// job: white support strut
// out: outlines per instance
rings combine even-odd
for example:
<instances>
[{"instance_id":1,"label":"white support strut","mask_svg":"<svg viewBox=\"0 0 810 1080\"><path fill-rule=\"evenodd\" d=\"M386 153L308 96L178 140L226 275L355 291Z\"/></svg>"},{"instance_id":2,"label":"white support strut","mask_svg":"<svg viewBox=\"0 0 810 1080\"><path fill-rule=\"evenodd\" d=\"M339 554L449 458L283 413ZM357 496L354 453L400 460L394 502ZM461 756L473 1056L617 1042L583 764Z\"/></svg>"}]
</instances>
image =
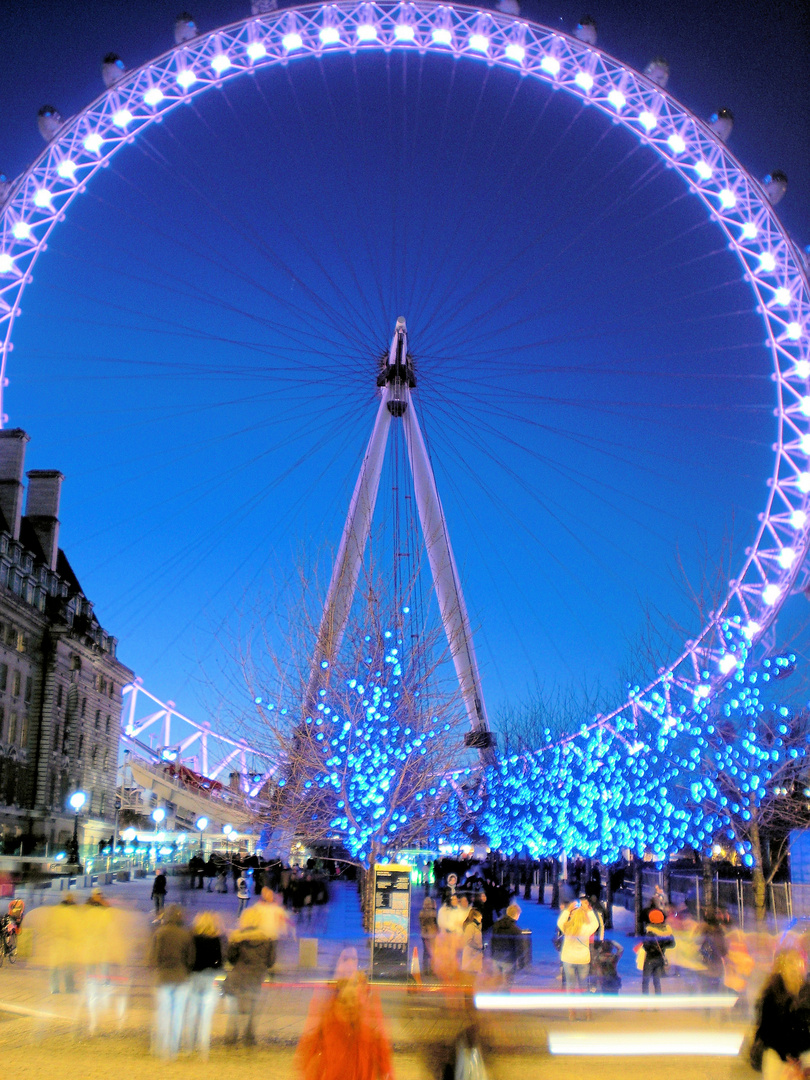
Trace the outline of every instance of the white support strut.
<instances>
[{"instance_id":1,"label":"white support strut","mask_svg":"<svg viewBox=\"0 0 810 1080\"><path fill-rule=\"evenodd\" d=\"M305 702L306 716L315 707L319 691L328 677L327 671L338 651L346 628L371 527L392 416L403 420L419 516L441 617L471 727L468 745L478 750L485 764L495 761L494 740L490 732L473 644L472 633L432 466L409 393L416 383L408 350L405 318L398 318L387 360L377 381L382 391L379 409L351 501L329 587L317 639Z\"/></svg>"},{"instance_id":2,"label":"white support strut","mask_svg":"<svg viewBox=\"0 0 810 1080\"><path fill-rule=\"evenodd\" d=\"M420 522L442 620L472 731L483 736L490 731L473 644L472 631L433 470L412 401L403 419Z\"/></svg>"},{"instance_id":3,"label":"white support strut","mask_svg":"<svg viewBox=\"0 0 810 1080\"><path fill-rule=\"evenodd\" d=\"M339 649L348 621L366 546L370 533L390 425L391 413L388 408L390 389L385 386L372 432L354 490L335 562L318 633L304 708L310 712L316 704L319 686L323 680L322 663L330 664Z\"/></svg>"}]
</instances>

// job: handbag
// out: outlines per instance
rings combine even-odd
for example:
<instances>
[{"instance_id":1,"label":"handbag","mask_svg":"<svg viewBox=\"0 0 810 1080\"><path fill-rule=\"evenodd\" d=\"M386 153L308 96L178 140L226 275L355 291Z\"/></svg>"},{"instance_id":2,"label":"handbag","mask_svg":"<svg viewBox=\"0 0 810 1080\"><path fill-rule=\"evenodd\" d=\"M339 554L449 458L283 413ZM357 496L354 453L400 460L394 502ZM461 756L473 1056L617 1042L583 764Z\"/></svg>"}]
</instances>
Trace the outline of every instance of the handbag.
<instances>
[{"instance_id":1,"label":"handbag","mask_svg":"<svg viewBox=\"0 0 810 1080\"><path fill-rule=\"evenodd\" d=\"M454 1075L454 1080L488 1080L488 1076L480 1050L477 1046L470 1047L463 1043L457 1045Z\"/></svg>"}]
</instances>

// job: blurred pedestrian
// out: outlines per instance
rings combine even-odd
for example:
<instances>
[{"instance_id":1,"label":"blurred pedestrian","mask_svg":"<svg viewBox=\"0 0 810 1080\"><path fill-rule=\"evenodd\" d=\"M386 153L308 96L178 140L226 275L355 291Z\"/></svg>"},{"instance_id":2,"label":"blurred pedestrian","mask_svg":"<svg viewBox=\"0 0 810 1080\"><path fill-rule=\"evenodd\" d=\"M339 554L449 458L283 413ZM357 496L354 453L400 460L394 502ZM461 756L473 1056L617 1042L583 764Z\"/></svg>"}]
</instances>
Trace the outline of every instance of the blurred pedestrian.
<instances>
[{"instance_id":1,"label":"blurred pedestrian","mask_svg":"<svg viewBox=\"0 0 810 1080\"><path fill-rule=\"evenodd\" d=\"M247 880L243 872L237 877L236 885L238 904L237 917L241 916L247 905L250 897Z\"/></svg>"},{"instance_id":2,"label":"blurred pedestrian","mask_svg":"<svg viewBox=\"0 0 810 1080\"><path fill-rule=\"evenodd\" d=\"M165 912L162 925L156 930L152 944L150 959L156 971L156 1014L153 1043L153 1052L160 1057L175 1058L179 1050L189 990L189 976L193 968L196 955L193 936L189 929L185 927L182 909L176 905L171 905Z\"/></svg>"},{"instance_id":3,"label":"blurred pedestrian","mask_svg":"<svg viewBox=\"0 0 810 1080\"><path fill-rule=\"evenodd\" d=\"M435 900L429 896L425 896L419 915L420 932L422 943L422 975L427 976L433 974L433 952L438 929Z\"/></svg>"},{"instance_id":4,"label":"blurred pedestrian","mask_svg":"<svg viewBox=\"0 0 810 1080\"><path fill-rule=\"evenodd\" d=\"M642 941L640 953L643 953L642 972L642 994L649 994L649 983L652 978L655 995L661 995L661 975L665 972L667 964L666 950L674 948L675 940L665 918L664 912L654 907L650 912L645 935Z\"/></svg>"},{"instance_id":5,"label":"blurred pedestrian","mask_svg":"<svg viewBox=\"0 0 810 1080\"><path fill-rule=\"evenodd\" d=\"M42 929L43 948L36 950L41 953L44 966L50 969L50 993L58 994L62 985L65 993L76 993L76 971L81 953L84 946L75 897L69 892L58 905L43 912L44 922Z\"/></svg>"},{"instance_id":6,"label":"blurred pedestrian","mask_svg":"<svg viewBox=\"0 0 810 1080\"><path fill-rule=\"evenodd\" d=\"M622 981L618 971L618 963L624 951L622 946L616 942L605 938L601 940L597 938L591 945L591 987L594 992L609 994L617 994L621 988Z\"/></svg>"},{"instance_id":7,"label":"blurred pedestrian","mask_svg":"<svg viewBox=\"0 0 810 1080\"><path fill-rule=\"evenodd\" d=\"M459 898L457 894L448 894L438 911L437 916L438 929L440 933L456 935L460 938L467 915L467 910L462 910L459 904Z\"/></svg>"},{"instance_id":8,"label":"blurred pedestrian","mask_svg":"<svg viewBox=\"0 0 810 1080\"><path fill-rule=\"evenodd\" d=\"M215 892L222 894L228 894L227 879L227 867L224 863L220 862L216 869L216 881Z\"/></svg>"},{"instance_id":9,"label":"blurred pedestrian","mask_svg":"<svg viewBox=\"0 0 810 1080\"><path fill-rule=\"evenodd\" d=\"M314 996L305 1028L296 1053L296 1062L304 1080L393 1080L393 1065L391 1045L385 1029L379 999L369 987L364 973L355 970L349 974L350 965L343 965L347 973L338 977L327 994Z\"/></svg>"},{"instance_id":10,"label":"blurred pedestrian","mask_svg":"<svg viewBox=\"0 0 810 1080\"><path fill-rule=\"evenodd\" d=\"M164 909L167 890L167 879L163 868L157 866L151 894L151 898L154 902L155 922L161 917Z\"/></svg>"},{"instance_id":11,"label":"blurred pedestrian","mask_svg":"<svg viewBox=\"0 0 810 1080\"><path fill-rule=\"evenodd\" d=\"M208 911L197 914L192 927L194 950L194 960L189 982L189 994L185 1021L184 1046L190 1052L197 1050L205 1060L209 1055L212 1021L219 995L216 978L223 968L223 932L219 917L216 913Z\"/></svg>"},{"instance_id":12,"label":"blurred pedestrian","mask_svg":"<svg viewBox=\"0 0 810 1080\"><path fill-rule=\"evenodd\" d=\"M716 993L720 991L720 985L724 975L724 963L728 948L723 928L715 912L708 912L700 932L700 956L704 965L704 970L701 975L704 993Z\"/></svg>"},{"instance_id":13,"label":"blurred pedestrian","mask_svg":"<svg viewBox=\"0 0 810 1080\"><path fill-rule=\"evenodd\" d=\"M471 977L471 981L483 971L483 959L482 918L481 914L477 909L472 909L463 929L463 947L461 965L461 970Z\"/></svg>"},{"instance_id":14,"label":"blurred pedestrian","mask_svg":"<svg viewBox=\"0 0 810 1080\"><path fill-rule=\"evenodd\" d=\"M226 959L232 966L223 986L228 1014L225 1042L232 1045L237 1043L241 1037L245 1045L255 1045L255 1021L259 1006L261 989L271 958L270 941L261 928L261 917L257 906L244 911L240 917L238 929L232 936L227 948Z\"/></svg>"},{"instance_id":15,"label":"blurred pedestrian","mask_svg":"<svg viewBox=\"0 0 810 1080\"><path fill-rule=\"evenodd\" d=\"M810 987L806 980L806 967L803 955L795 948L778 953L771 975L763 989L757 1008L757 1026L751 1053L751 1064L762 1069L763 1080L798 1080L803 1076L802 1065L810 1064Z\"/></svg>"},{"instance_id":16,"label":"blurred pedestrian","mask_svg":"<svg viewBox=\"0 0 810 1080\"><path fill-rule=\"evenodd\" d=\"M507 906L506 913L494 923L492 928L491 947L493 964L504 985L508 987L512 984L516 970L521 966L523 959L523 947L522 934L517 922L521 912L520 906L514 903Z\"/></svg>"},{"instance_id":17,"label":"blurred pedestrian","mask_svg":"<svg viewBox=\"0 0 810 1080\"><path fill-rule=\"evenodd\" d=\"M562 964L565 988L567 992L587 990L591 956L590 951L590 937L598 930L598 921L587 899L570 902L562 911L557 921L557 927L563 934L560 952L560 959Z\"/></svg>"},{"instance_id":18,"label":"blurred pedestrian","mask_svg":"<svg viewBox=\"0 0 810 1080\"><path fill-rule=\"evenodd\" d=\"M280 938L285 936L296 937L295 926L284 908L280 904L278 895L273 892L269 887L262 887L260 901L251 909L259 915L259 928L268 940L268 970L272 971L275 965L277 957L277 944Z\"/></svg>"}]
</instances>

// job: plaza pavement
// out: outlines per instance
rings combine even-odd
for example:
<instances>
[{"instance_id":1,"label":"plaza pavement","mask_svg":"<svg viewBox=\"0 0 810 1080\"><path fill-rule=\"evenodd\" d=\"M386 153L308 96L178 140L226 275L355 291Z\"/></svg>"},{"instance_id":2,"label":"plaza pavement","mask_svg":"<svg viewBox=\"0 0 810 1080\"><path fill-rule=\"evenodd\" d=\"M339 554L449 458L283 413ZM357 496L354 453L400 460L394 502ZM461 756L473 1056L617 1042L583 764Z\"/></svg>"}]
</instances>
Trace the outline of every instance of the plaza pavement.
<instances>
[{"instance_id":1,"label":"plaza pavement","mask_svg":"<svg viewBox=\"0 0 810 1080\"><path fill-rule=\"evenodd\" d=\"M154 1061L147 1054L152 1008L150 974L142 962L133 966L126 1016L120 1029L112 1012L93 1039L87 1037L82 995L50 995L46 973L30 961L0 968L0 1077L57 1075L62 1080L93 1080L125 1071L128 1080L154 1076ZM680 1034L687 1052L691 1041L709 1032L743 1033L747 1026L742 1018L701 1012L666 1012L664 996L661 1011L638 1013L606 1013L569 1020L566 1012L520 1012L483 1017L483 1035L489 1050L487 1061L492 1080L521 1077L611 1078L628 1075L628 1070L653 1070L657 1080L742 1079L755 1075L741 1058L702 1058L695 1054L673 1057L612 1055L573 1057L548 1055L549 1037L561 1033L589 1041L623 1032L657 1041L657 1033ZM331 977L341 948L356 947L363 967L368 963L368 940L363 932L356 888L348 882L333 886L329 905L299 919L298 936L318 939L318 967L300 970L296 943L283 942L272 979L268 981L259 1033L260 1047L253 1051L223 1049L224 1018L220 1009L214 1025L214 1043L208 1067L189 1057L162 1069L179 1078L219 1073L226 1066L231 1080L272 1069L281 1079L295 1075L291 1054L301 1032L314 986ZM380 992L395 1051L399 1080L429 1080L439 1047L453 1043L458 1024L440 989L425 979L425 988L380 984ZM518 976L513 993L558 989L559 958L552 944L556 912L538 904L522 899L520 924L533 932L533 964ZM170 878L168 901L182 903L191 919L198 910L218 910L229 930L235 926L237 901L232 889L227 895L186 889L179 878ZM143 936L133 951L142 958L151 932L150 879L108 886L103 890L112 903L138 913ZM638 992L641 978L635 968L629 914L617 909L618 928L612 934L626 949L620 965L624 993ZM412 946L418 943L418 911L423 894L417 889L413 897ZM46 890L32 901L56 902L60 897ZM79 903L89 895L90 889L75 892Z\"/></svg>"}]
</instances>

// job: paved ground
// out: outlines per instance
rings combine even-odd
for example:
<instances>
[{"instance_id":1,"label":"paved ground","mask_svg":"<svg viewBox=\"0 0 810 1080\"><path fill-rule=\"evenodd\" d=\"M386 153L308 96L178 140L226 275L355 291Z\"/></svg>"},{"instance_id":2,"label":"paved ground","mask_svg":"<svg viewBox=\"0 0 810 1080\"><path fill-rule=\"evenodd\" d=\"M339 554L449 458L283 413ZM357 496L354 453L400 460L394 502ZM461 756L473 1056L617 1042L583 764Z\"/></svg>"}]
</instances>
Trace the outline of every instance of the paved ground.
<instances>
[{"instance_id":1,"label":"paved ground","mask_svg":"<svg viewBox=\"0 0 810 1080\"><path fill-rule=\"evenodd\" d=\"M697 1012L669 1012L662 998L662 1012L597 1014L569 1020L567 1010L485 1015L483 1029L491 1080L514 1080L515 1076L597 1080L627 1075L628 1069L653 1071L657 1080L741 1080L754 1075L742 1059L702 1057L694 1052L700 1038L719 1033L739 1040L747 1029L743 1020ZM109 1080L110 1074L125 1074L128 1080L153 1079L156 1063L147 1054L152 1009L150 972L136 963L127 988L128 1007L120 1030L112 1009L94 1039L87 1036L83 994L51 996L45 972L26 960L0 970L0 1075L19 1078L56 1072L61 1080ZM295 1076L292 1056L315 983L329 977L342 947L354 944L363 963L369 954L354 887L347 883L334 889L331 904L299 922L298 935L318 938L318 968L301 971L295 943L284 944L273 980L266 986L259 1047L254 1051L227 1051L220 1045L225 1021L220 1013L214 1026L214 1047L208 1067L189 1057L161 1070L181 1079L227 1068L229 1080L251 1079L269 1069L284 1078ZM382 986L381 995L396 1053L397 1076L402 1080L427 1080L436 1075L436 1063L445 1046L453 1044L457 1021L437 986L416 993L403 986ZM551 942L556 914L535 901L522 901L521 924L533 931L534 963L516 982L515 995L534 989L557 990L558 959ZM648 1054L663 1036L675 1033L687 1056L632 1058L625 1053L580 1057L550 1055L547 1048L572 1037L596 1050L595 1040L614 1037L627 1033L637 1048L645 1039ZM114 903L138 913L135 923L143 935L134 952L142 955L151 930L149 881L110 886L106 891ZM210 907L220 911L229 928L236 924L236 897L183 889L171 878L169 901L182 902L190 914ZM639 978L627 932L630 917L619 911L615 939L628 946L620 966L625 993L637 991ZM415 914L422 899L414 896ZM666 980L677 989L679 980ZM45 892L42 899L56 901Z\"/></svg>"}]
</instances>

